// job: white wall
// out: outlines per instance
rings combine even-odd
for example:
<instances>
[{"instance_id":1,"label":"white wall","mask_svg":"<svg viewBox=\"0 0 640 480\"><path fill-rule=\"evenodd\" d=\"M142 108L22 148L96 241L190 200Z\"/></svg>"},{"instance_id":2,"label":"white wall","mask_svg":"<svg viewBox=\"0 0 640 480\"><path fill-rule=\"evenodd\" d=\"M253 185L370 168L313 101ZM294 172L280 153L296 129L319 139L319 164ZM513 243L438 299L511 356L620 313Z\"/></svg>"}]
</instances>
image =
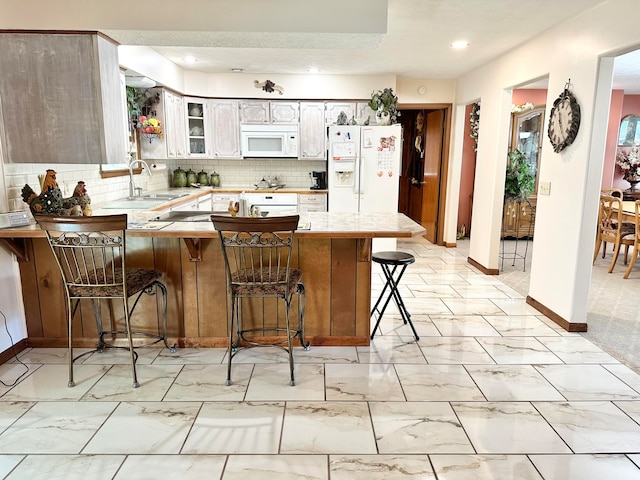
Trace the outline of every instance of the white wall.
<instances>
[{"instance_id":1,"label":"white wall","mask_svg":"<svg viewBox=\"0 0 640 480\"><path fill-rule=\"evenodd\" d=\"M551 195L538 197L529 295L569 321L585 321L597 212L597 199L604 156L604 146L611 82L610 63L598 91L599 56L612 56L640 44L640 32L637 27L637 20L640 16L640 3L636 0L610 0L562 25L549 30L534 40L459 79L456 102L460 106L480 98L482 103L473 210L474 225L487 225L482 229L473 229L469 256L487 268L497 268L501 212L510 114L511 88L547 75L549 79L546 119L555 99L569 78L581 107L582 121L575 143L559 154L554 153L546 134L541 156L540 181L551 182ZM453 161L461 163L461 155L457 155Z\"/></svg>"},{"instance_id":2,"label":"white wall","mask_svg":"<svg viewBox=\"0 0 640 480\"><path fill-rule=\"evenodd\" d=\"M24 310L22 300L19 268L14 256L0 246L0 310L4 314L4 318L0 318L0 353L11 347L11 339L7 333L9 331L14 343L27 337ZM0 182L0 212L8 212L8 205L6 188L4 182ZM4 130L0 121L0 178L4 178L4 160L3 156L4 140ZM2 109L0 103L0 119L2 116Z\"/></svg>"}]
</instances>

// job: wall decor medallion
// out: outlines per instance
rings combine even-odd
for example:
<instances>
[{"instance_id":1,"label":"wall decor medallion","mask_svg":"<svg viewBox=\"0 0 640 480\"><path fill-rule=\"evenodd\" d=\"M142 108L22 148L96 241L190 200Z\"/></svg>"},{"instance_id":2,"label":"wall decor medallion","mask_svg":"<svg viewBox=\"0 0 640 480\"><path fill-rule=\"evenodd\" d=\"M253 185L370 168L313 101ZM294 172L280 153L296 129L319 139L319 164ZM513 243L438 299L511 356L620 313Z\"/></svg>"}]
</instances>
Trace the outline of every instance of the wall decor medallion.
<instances>
[{"instance_id":1,"label":"wall decor medallion","mask_svg":"<svg viewBox=\"0 0 640 480\"><path fill-rule=\"evenodd\" d=\"M259 82L258 80L254 80L254 85L256 88L260 88L264 91L268 93L273 93L274 91L278 91L280 95L283 95L285 89L281 86L277 85L273 82L269 80L265 80L264 82Z\"/></svg>"},{"instance_id":2,"label":"wall decor medallion","mask_svg":"<svg viewBox=\"0 0 640 480\"><path fill-rule=\"evenodd\" d=\"M579 129L581 117L580 107L575 97L570 91L570 80L566 83L563 91L554 102L550 115L548 127L548 136L553 146L555 152L558 153L573 143L577 135Z\"/></svg>"}]
</instances>

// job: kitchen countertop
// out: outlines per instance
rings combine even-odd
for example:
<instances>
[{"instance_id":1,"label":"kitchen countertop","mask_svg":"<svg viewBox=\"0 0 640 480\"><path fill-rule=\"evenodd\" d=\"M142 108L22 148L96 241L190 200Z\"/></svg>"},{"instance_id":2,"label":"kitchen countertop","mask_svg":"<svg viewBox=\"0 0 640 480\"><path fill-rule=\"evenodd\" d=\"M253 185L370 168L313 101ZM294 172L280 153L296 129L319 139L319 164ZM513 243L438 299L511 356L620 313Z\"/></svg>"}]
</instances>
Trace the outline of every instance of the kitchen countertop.
<instances>
[{"instance_id":1,"label":"kitchen countertop","mask_svg":"<svg viewBox=\"0 0 640 480\"><path fill-rule=\"evenodd\" d=\"M314 190L309 188L297 187L260 188L256 188L253 186L242 188L244 187L201 187L197 189L192 188L191 190L201 190L205 193L227 193L238 194L243 192L248 193L285 193L308 194L327 194L328 190L324 189L320 190ZM189 189L186 188L182 189L171 189L167 192L178 191L184 191Z\"/></svg>"},{"instance_id":2,"label":"kitchen countertop","mask_svg":"<svg viewBox=\"0 0 640 480\"><path fill-rule=\"evenodd\" d=\"M361 238L396 238L422 235L426 232L423 227L403 214L397 213L356 213L304 212L300 214L300 224L309 224L311 228L297 231L296 235L302 237ZM169 211L172 207L212 192L241 193L241 189L213 189L209 187L203 187L199 189L172 189L167 192L188 192L189 196L184 196L149 209L106 209L96 206L93 210L94 215L109 215L127 213L129 224L136 224L137 228L129 228L128 235L143 237L192 238L213 238L218 236L211 222L167 222L163 225L153 224L148 227L162 226L162 228L145 228L146 223L156 221L157 217ZM44 237L44 234L35 222L28 226L0 229L0 238L33 238ZM316 190L280 189L276 192L326 193L326 191ZM264 192L268 190L251 190Z\"/></svg>"}]
</instances>

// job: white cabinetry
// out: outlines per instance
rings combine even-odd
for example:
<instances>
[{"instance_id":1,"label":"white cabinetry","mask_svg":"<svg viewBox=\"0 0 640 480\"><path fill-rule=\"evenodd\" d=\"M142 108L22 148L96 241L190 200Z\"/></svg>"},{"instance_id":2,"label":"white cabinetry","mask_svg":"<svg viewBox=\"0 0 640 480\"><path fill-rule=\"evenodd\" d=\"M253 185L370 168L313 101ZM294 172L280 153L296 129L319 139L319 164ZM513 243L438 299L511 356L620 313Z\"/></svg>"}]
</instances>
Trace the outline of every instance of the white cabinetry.
<instances>
[{"instance_id":1,"label":"white cabinetry","mask_svg":"<svg viewBox=\"0 0 640 480\"><path fill-rule=\"evenodd\" d=\"M309 194L298 194L298 212L327 212L327 193L311 193Z\"/></svg>"},{"instance_id":2,"label":"white cabinetry","mask_svg":"<svg viewBox=\"0 0 640 480\"><path fill-rule=\"evenodd\" d=\"M326 102L326 125L336 125L339 114L342 112L346 113L347 120L350 124L352 118L356 117L356 102Z\"/></svg>"},{"instance_id":3,"label":"white cabinetry","mask_svg":"<svg viewBox=\"0 0 640 480\"><path fill-rule=\"evenodd\" d=\"M209 100L209 110L211 113L211 125L212 153L214 158L241 158L239 108L239 100Z\"/></svg>"},{"instance_id":4,"label":"white cabinetry","mask_svg":"<svg viewBox=\"0 0 640 480\"><path fill-rule=\"evenodd\" d=\"M297 124L299 121L299 102L270 101L270 122L273 124Z\"/></svg>"},{"instance_id":5,"label":"white cabinetry","mask_svg":"<svg viewBox=\"0 0 640 480\"><path fill-rule=\"evenodd\" d=\"M241 101L240 108L241 123L246 124L265 124L269 123L269 101Z\"/></svg>"},{"instance_id":6,"label":"white cabinetry","mask_svg":"<svg viewBox=\"0 0 640 480\"><path fill-rule=\"evenodd\" d=\"M357 102L356 107L357 113L355 117L359 125L364 123L368 117L369 121L369 125L376 125L376 112L369 107L368 102Z\"/></svg>"},{"instance_id":7,"label":"white cabinetry","mask_svg":"<svg viewBox=\"0 0 640 480\"><path fill-rule=\"evenodd\" d=\"M217 212L228 212L229 202L234 202L234 203L239 201L239 194L227 193L213 193L211 198L212 206L212 211Z\"/></svg>"},{"instance_id":8,"label":"white cabinetry","mask_svg":"<svg viewBox=\"0 0 640 480\"><path fill-rule=\"evenodd\" d=\"M163 129L166 143L167 155L168 158L185 158L186 154L186 132L184 108L182 96L166 90L163 91L164 96L165 121Z\"/></svg>"},{"instance_id":9,"label":"white cabinetry","mask_svg":"<svg viewBox=\"0 0 640 480\"><path fill-rule=\"evenodd\" d=\"M300 102L299 142L299 159L304 160L326 160L326 136L325 113L325 106L324 102Z\"/></svg>"},{"instance_id":10,"label":"white cabinetry","mask_svg":"<svg viewBox=\"0 0 640 480\"><path fill-rule=\"evenodd\" d=\"M298 123L299 115L299 103L288 101L275 101L261 100L250 101L241 101L240 108L240 116L242 124L294 124Z\"/></svg>"},{"instance_id":11,"label":"white cabinetry","mask_svg":"<svg viewBox=\"0 0 640 480\"><path fill-rule=\"evenodd\" d=\"M197 98L185 97L184 102L186 113L187 141L187 157L205 158L209 157L210 149L209 124L209 109L206 100Z\"/></svg>"}]
</instances>

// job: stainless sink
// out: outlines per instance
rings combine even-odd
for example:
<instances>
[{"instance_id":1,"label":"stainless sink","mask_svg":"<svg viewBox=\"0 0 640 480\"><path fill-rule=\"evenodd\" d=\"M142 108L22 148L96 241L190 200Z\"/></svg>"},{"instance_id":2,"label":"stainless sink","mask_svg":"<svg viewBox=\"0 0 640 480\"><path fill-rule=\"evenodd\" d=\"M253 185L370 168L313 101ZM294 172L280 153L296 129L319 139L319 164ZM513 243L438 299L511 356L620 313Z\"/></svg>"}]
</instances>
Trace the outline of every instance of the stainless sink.
<instances>
[{"instance_id":1,"label":"stainless sink","mask_svg":"<svg viewBox=\"0 0 640 480\"><path fill-rule=\"evenodd\" d=\"M189 195L188 193L153 193L137 197L126 197L101 206L102 208L111 209L149 209L170 201Z\"/></svg>"},{"instance_id":2,"label":"stainless sink","mask_svg":"<svg viewBox=\"0 0 640 480\"><path fill-rule=\"evenodd\" d=\"M184 197L190 195L187 193L151 193L140 197L133 197L134 200L138 198L147 199L161 199L167 201L173 200ZM133 199L130 196L129 199Z\"/></svg>"}]
</instances>

